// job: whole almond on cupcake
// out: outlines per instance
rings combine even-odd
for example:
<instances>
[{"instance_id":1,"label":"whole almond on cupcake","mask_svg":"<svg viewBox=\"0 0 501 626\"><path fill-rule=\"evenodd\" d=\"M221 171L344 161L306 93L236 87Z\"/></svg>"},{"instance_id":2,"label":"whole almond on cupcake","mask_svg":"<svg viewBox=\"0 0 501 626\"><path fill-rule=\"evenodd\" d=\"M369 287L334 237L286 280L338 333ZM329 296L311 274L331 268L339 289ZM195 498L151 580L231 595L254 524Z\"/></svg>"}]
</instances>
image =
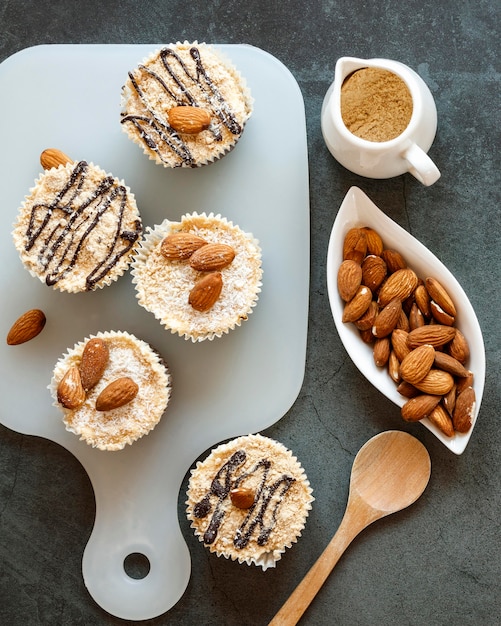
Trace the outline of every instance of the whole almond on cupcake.
<instances>
[{"instance_id":1,"label":"whole almond on cupcake","mask_svg":"<svg viewBox=\"0 0 501 626\"><path fill-rule=\"evenodd\" d=\"M140 247L134 259L131 271L139 304L152 313L165 328L195 342L219 337L233 329L247 319L257 303L262 283L261 251L257 239L220 215L192 213L182 216L179 222L167 220L147 230Z\"/></svg>"},{"instance_id":2,"label":"whole almond on cupcake","mask_svg":"<svg viewBox=\"0 0 501 626\"><path fill-rule=\"evenodd\" d=\"M187 495L187 516L196 535L212 553L243 563L254 564L266 569L275 565L287 548L291 547L300 537L314 499L306 474L295 456L282 444L270 438L256 434L239 437L212 450L205 460L197 463L191 473Z\"/></svg>"},{"instance_id":3,"label":"whole almond on cupcake","mask_svg":"<svg viewBox=\"0 0 501 626\"><path fill-rule=\"evenodd\" d=\"M230 151L237 143L252 112L252 99L245 81L233 64L219 51L204 43L176 42L154 52L129 73L122 90L121 124L123 129L131 140L140 146L145 154L157 163L169 168L182 167L196 167L207 164L219 159Z\"/></svg>"},{"instance_id":4,"label":"whole almond on cupcake","mask_svg":"<svg viewBox=\"0 0 501 626\"><path fill-rule=\"evenodd\" d=\"M161 357L145 342L126 332L111 331L98 333L78 343L59 359L55 366L51 382L49 386L55 405L63 412L63 420L67 430L79 436L90 445L102 450L113 451L122 449L148 433L158 424L169 402L171 391L171 381L169 369Z\"/></svg>"},{"instance_id":5,"label":"whole almond on cupcake","mask_svg":"<svg viewBox=\"0 0 501 626\"><path fill-rule=\"evenodd\" d=\"M90 291L107 286L124 274L128 268L142 233L142 223L134 196L126 184L93 164L85 161L74 162L59 151L48 150L42 153L41 162L47 169L35 182L18 213L13 232L13 240L22 262L31 275L57 290L72 293Z\"/></svg>"}]
</instances>

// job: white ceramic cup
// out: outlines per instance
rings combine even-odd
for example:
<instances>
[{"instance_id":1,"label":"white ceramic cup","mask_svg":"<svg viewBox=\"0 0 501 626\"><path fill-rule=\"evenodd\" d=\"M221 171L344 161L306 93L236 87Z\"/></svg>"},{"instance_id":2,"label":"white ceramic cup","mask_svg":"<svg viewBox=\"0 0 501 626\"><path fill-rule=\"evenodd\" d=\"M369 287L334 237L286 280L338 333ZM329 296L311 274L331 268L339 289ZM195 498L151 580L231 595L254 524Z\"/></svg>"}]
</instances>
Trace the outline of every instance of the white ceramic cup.
<instances>
[{"instance_id":1,"label":"white ceramic cup","mask_svg":"<svg viewBox=\"0 0 501 626\"><path fill-rule=\"evenodd\" d=\"M334 81L329 88L324 99L321 114L321 124L324 140L329 150L336 160L352 172L366 177L380 179L393 177L409 172L427 187L440 178L440 172L427 153L435 137L437 126L437 114L435 102L429 88L419 75L407 66L399 62L387 59L371 59L367 60L350 57L341 57L336 64ZM363 139L350 132L343 122L341 114L341 87L346 77L353 72L366 67L376 67L391 71L404 81L410 92L413 104L413 111L408 125L400 135L388 141L376 142Z\"/></svg>"}]
</instances>

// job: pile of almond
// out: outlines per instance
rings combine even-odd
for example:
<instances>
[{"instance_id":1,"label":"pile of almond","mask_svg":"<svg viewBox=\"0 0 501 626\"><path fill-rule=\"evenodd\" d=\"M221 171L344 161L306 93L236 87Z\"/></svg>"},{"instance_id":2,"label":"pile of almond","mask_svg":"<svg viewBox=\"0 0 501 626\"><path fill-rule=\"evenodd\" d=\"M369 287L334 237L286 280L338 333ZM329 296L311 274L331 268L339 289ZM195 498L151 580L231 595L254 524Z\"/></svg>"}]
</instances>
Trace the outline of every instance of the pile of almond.
<instances>
[{"instance_id":1,"label":"pile of almond","mask_svg":"<svg viewBox=\"0 0 501 626\"><path fill-rule=\"evenodd\" d=\"M109 349L105 341L99 338L91 338L85 345L80 363L69 368L59 383L57 390L57 400L66 409L75 410L81 407L86 400L88 392L92 390L100 381L105 371L109 358ZM121 377L112 381L101 391L96 400L94 408L98 411L110 411L125 405L132 401L137 395L139 387L130 377Z\"/></svg>"},{"instance_id":2,"label":"pile of almond","mask_svg":"<svg viewBox=\"0 0 501 626\"><path fill-rule=\"evenodd\" d=\"M385 248L381 237L375 230L368 227L354 227L347 232L343 245L343 261L338 270L337 281L339 294L344 302L343 322L355 324L363 341L372 345L375 364L379 367L386 367L400 394L407 399L401 410L402 417L408 421L417 421L426 417L448 437L467 432L471 428L475 405L475 393L473 387L473 374L466 367L470 352L466 338L455 325L457 313L454 303L444 287L433 277L419 278L397 251Z\"/></svg>"},{"instance_id":3,"label":"pile of almond","mask_svg":"<svg viewBox=\"0 0 501 626\"><path fill-rule=\"evenodd\" d=\"M221 294L223 283L221 270L230 265L235 257L235 251L230 245L218 243L209 243L197 235L187 232L178 232L167 236L161 243L161 253L167 260L187 261L193 269L203 274L195 283L188 296L189 303L196 311L205 312L212 308Z\"/></svg>"}]
</instances>

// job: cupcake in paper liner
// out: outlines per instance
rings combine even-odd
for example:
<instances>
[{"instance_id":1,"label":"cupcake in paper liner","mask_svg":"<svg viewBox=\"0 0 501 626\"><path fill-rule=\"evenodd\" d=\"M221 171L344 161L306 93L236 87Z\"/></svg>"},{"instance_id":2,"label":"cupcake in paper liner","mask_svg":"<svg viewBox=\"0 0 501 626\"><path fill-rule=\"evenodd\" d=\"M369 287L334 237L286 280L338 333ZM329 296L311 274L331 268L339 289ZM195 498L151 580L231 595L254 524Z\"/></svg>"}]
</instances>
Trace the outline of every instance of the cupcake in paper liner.
<instances>
[{"instance_id":1,"label":"cupcake in paper liner","mask_svg":"<svg viewBox=\"0 0 501 626\"><path fill-rule=\"evenodd\" d=\"M307 476L296 458L283 444L259 434L239 437L214 449L204 461L198 462L191 472L187 495L187 516L196 535L211 552L239 562L261 566L264 570L275 565L287 548L291 547L301 535L314 499Z\"/></svg>"},{"instance_id":2,"label":"cupcake in paper liner","mask_svg":"<svg viewBox=\"0 0 501 626\"><path fill-rule=\"evenodd\" d=\"M93 164L85 161L74 162L69 160L48 169L38 178L19 211L12 235L21 260L32 276L60 291L72 293L90 291L107 286L124 274L128 268L142 233L142 224L134 195L124 183Z\"/></svg>"},{"instance_id":3,"label":"cupcake in paper liner","mask_svg":"<svg viewBox=\"0 0 501 626\"><path fill-rule=\"evenodd\" d=\"M154 52L130 72L122 89L121 106L121 124L128 137L142 148L144 153L158 164L168 168L202 166L219 159L229 152L237 143L252 112L253 101L244 79L230 61L219 51L204 43L176 42Z\"/></svg>"},{"instance_id":4,"label":"cupcake in paper liner","mask_svg":"<svg viewBox=\"0 0 501 626\"><path fill-rule=\"evenodd\" d=\"M220 337L245 321L257 304L262 283L261 251L257 239L220 215L194 213L183 215L179 222L165 220L160 224L148 229L131 267L132 278L139 304L154 315L167 330L194 342Z\"/></svg>"},{"instance_id":5,"label":"cupcake in paper liner","mask_svg":"<svg viewBox=\"0 0 501 626\"><path fill-rule=\"evenodd\" d=\"M145 342L126 332L118 331L98 332L78 343L57 361L49 387L55 405L63 411L63 420L67 430L77 435L93 447L109 451L119 450L141 438L155 428L167 408L171 391L171 379L169 369L160 356Z\"/></svg>"}]
</instances>

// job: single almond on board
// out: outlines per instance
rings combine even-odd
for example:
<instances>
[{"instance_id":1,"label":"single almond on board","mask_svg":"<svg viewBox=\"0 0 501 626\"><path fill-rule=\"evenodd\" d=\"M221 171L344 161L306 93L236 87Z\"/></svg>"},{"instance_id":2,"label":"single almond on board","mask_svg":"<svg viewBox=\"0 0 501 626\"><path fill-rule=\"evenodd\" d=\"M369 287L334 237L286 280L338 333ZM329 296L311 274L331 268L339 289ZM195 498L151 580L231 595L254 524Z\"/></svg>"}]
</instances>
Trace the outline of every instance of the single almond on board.
<instances>
[{"instance_id":1,"label":"single almond on board","mask_svg":"<svg viewBox=\"0 0 501 626\"><path fill-rule=\"evenodd\" d=\"M454 385L454 378L447 372L432 368L424 378L417 382L413 383L419 390L426 394L440 395L441 396L447 394Z\"/></svg>"},{"instance_id":2,"label":"single almond on board","mask_svg":"<svg viewBox=\"0 0 501 626\"><path fill-rule=\"evenodd\" d=\"M361 284L362 280L362 269L360 265L352 260L348 259L343 261L339 267L337 277L337 284L340 297L346 302L350 301L353 298Z\"/></svg>"},{"instance_id":3,"label":"single almond on board","mask_svg":"<svg viewBox=\"0 0 501 626\"><path fill-rule=\"evenodd\" d=\"M444 345L453 340L456 334L456 328L443 325L433 324L431 325L426 325L413 329L409 334L407 340L408 345L412 349L424 344L430 344L436 348Z\"/></svg>"},{"instance_id":4,"label":"single almond on board","mask_svg":"<svg viewBox=\"0 0 501 626\"><path fill-rule=\"evenodd\" d=\"M109 350L105 341L101 338L96 337L91 339L85 344L79 368L82 386L86 392L92 389L101 379L109 359Z\"/></svg>"},{"instance_id":5,"label":"single almond on board","mask_svg":"<svg viewBox=\"0 0 501 626\"><path fill-rule=\"evenodd\" d=\"M7 335L7 345L18 345L26 342L37 336L43 329L46 323L46 315L39 309L32 309L27 311L16 320L10 329Z\"/></svg>"},{"instance_id":6,"label":"single almond on board","mask_svg":"<svg viewBox=\"0 0 501 626\"><path fill-rule=\"evenodd\" d=\"M211 118L210 113L206 110L199 107L187 106L178 106L170 109L167 116L169 125L176 131L183 134L197 134L210 127Z\"/></svg>"},{"instance_id":7,"label":"single almond on board","mask_svg":"<svg viewBox=\"0 0 501 626\"><path fill-rule=\"evenodd\" d=\"M232 504L238 508L243 509L247 509L251 508L254 503L255 498L255 494L253 490L239 487L234 489L230 490L230 497Z\"/></svg>"},{"instance_id":8,"label":"single almond on board","mask_svg":"<svg viewBox=\"0 0 501 626\"><path fill-rule=\"evenodd\" d=\"M427 277L425 280L425 285L431 299L435 301L441 309L454 318L456 317L457 313L454 303L452 299L446 290L439 281L432 277Z\"/></svg>"},{"instance_id":9,"label":"single almond on board","mask_svg":"<svg viewBox=\"0 0 501 626\"><path fill-rule=\"evenodd\" d=\"M455 406L452 418L455 430L460 433L466 433L471 428L475 409L476 397L474 389L471 387L467 387L457 395Z\"/></svg>"},{"instance_id":10,"label":"single almond on board","mask_svg":"<svg viewBox=\"0 0 501 626\"><path fill-rule=\"evenodd\" d=\"M210 243L196 250L190 258L189 263L192 268L198 271L218 271L230 265L235 257L235 250L230 246L226 244L214 243Z\"/></svg>"},{"instance_id":11,"label":"single almond on board","mask_svg":"<svg viewBox=\"0 0 501 626\"><path fill-rule=\"evenodd\" d=\"M223 284L222 277L219 272L211 272L199 279L191 290L188 299L190 305L196 310L200 312L205 312L211 309L218 299L221 293Z\"/></svg>"},{"instance_id":12,"label":"single almond on board","mask_svg":"<svg viewBox=\"0 0 501 626\"><path fill-rule=\"evenodd\" d=\"M161 254L166 258L170 260L184 260L188 258L201 247L208 244L203 238L191 233L185 232L179 232L177 233L173 233L164 238L161 244L160 249Z\"/></svg>"},{"instance_id":13,"label":"single almond on board","mask_svg":"<svg viewBox=\"0 0 501 626\"><path fill-rule=\"evenodd\" d=\"M403 301L405 300L411 295L418 284L418 278L414 271L409 268L400 269L390 275L380 288L378 299L378 303L383 307L396 297Z\"/></svg>"},{"instance_id":14,"label":"single almond on board","mask_svg":"<svg viewBox=\"0 0 501 626\"><path fill-rule=\"evenodd\" d=\"M400 367L400 374L403 379L415 386L419 382L429 373L434 363L435 355L435 349L430 344L425 344L409 352L402 361Z\"/></svg>"},{"instance_id":15,"label":"single almond on board","mask_svg":"<svg viewBox=\"0 0 501 626\"><path fill-rule=\"evenodd\" d=\"M108 384L101 392L97 398L95 407L97 411L109 411L124 406L133 400L137 395L139 388L136 382L129 377L121 377Z\"/></svg>"},{"instance_id":16,"label":"single almond on board","mask_svg":"<svg viewBox=\"0 0 501 626\"><path fill-rule=\"evenodd\" d=\"M438 404L428 416L429 421L440 429L446 437L451 437L455 434L453 423L451 417L442 404Z\"/></svg>"},{"instance_id":17,"label":"single almond on board","mask_svg":"<svg viewBox=\"0 0 501 626\"><path fill-rule=\"evenodd\" d=\"M368 287L361 285L356 294L345 306L343 312L342 321L345 323L354 322L362 316L368 309L372 300L372 293Z\"/></svg>"},{"instance_id":18,"label":"single almond on board","mask_svg":"<svg viewBox=\"0 0 501 626\"><path fill-rule=\"evenodd\" d=\"M73 163L73 160L61 151L53 148L50 148L43 151L40 156L40 162L44 170L48 170L54 168L56 168L61 165L65 165L69 163Z\"/></svg>"},{"instance_id":19,"label":"single almond on board","mask_svg":"<svg viewBox=\"0 0 501 626\"><path fill-rule=\"evenodd\" d=\"M86 395L81 382L80 373L77 366L71 366L59 383L57 389L57 401L65 408L72 410L79 408L85 401Z\"/></svg>"},{"instance_id":20,"label":"single almond on board","mask_svg":"<svg viewBox=\"0 0 501 626\"><path fill-rule=\"evenodd\" d=\"M428 394L422 394L409 399L401 408L401 414L404 420L411 422L419 421L430 414L440 401L440 396Z\"/></svg>"}]
</instances>

